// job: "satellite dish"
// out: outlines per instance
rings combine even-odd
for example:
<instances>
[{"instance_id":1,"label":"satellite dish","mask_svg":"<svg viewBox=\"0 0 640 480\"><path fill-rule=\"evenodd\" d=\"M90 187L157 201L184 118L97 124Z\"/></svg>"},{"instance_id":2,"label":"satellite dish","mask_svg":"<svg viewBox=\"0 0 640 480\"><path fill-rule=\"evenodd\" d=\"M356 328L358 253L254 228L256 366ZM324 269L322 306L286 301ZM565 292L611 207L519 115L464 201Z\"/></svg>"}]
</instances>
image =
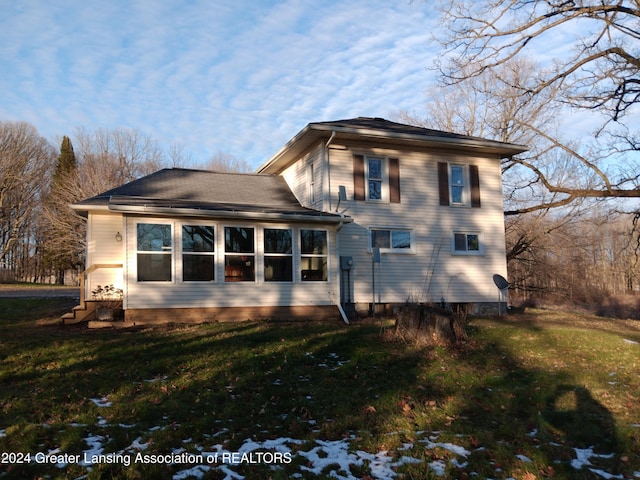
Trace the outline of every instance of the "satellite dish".
<instances>
[{"instance_id":1,"label":"satellite dish","mask_svg":"<svg viewBox=\"0 0 640 480\"><path fill-rule=\"evenodd\" d=\"M508 288L509 284L507 280L502 276L498 274L494 274L493 276L493 280L498 289L503 290Z\"/></svg>"},{"instance_id":2,"label":"satellite dish","mask_svg":"<svg viewBox=\"0 0 640 480\"><path fill-rule=\"evenodd\" d=\"M493 274L493 280L495 284L499 290L498 305L498 313L500 317L502 313L501 310L501 305L502 301L506 299L506 292L508 288L509 284L507 280L502 276L498 274Z\"/></svg>"}]
</instances>

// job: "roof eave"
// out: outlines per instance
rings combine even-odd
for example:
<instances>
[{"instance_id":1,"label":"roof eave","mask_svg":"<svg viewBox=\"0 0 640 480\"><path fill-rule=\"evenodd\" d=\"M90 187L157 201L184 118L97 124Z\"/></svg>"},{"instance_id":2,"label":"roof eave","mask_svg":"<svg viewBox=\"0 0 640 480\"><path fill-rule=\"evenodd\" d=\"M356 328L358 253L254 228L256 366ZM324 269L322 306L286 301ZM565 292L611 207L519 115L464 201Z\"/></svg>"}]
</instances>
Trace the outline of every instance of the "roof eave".
<instances>
[{"instance_id":1,"label":"roof eave","mask_svg":"<svg viewBox=\"0 0 640 480\"><path fill-rule=\"evenodd\" d=\"M322 138L329 138L331 134L335 132L337 136L341 135L352 135L380 140L397 140L403 143L419 145L423 147L432 147L475 150L480 152L495 154L503 158L508 158L528 150L527 146L485 139L465 138L454 138L446 136L429 136L416 134L386 131L368 128L338 126L321 123L310 123L304 128L256 171L258 173L281 173L295 157L294 149L299 151L311 145Z\"/></svg>"},{"instance_id":2,"label":"roof eave","mask_svg":"<svg viewBox=\"0 0 640 480\"><path fill-rule=\"evenodd\" d=\"M112 204L108 206L109 211L126 214L151 215L157 215L177 217L190 217L236 219L268 222L279 221L289 221L299 223L318 223L331 224L350 223L352 218L331 214L310 214L294 213L272 212L260 212L236 210L212 210L197 208L182 208L167 207Z\"/></svg>"}]
</instances>

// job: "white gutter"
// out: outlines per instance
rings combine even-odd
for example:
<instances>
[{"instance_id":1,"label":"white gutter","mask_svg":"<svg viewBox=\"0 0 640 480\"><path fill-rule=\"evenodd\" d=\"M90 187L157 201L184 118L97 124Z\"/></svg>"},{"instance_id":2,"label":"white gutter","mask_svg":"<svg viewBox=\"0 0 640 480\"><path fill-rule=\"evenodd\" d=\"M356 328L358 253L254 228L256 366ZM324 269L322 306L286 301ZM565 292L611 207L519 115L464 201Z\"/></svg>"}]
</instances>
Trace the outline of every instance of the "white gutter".
<instances>
[{"instance_id":1,"label":"white gutter","mask_svg":"<svg viewBox=\"0 0 640 480\"><path fill-rule=\"evenodd\" d=\"M165 207L120 205L109 205L108 209L111 211L136 214L151 215L156 214L170 216L204 217L215 218L226 218L263 221L274 220L288 220L300 222L317 223L329 223L340 224L352 222L350 218L334 215L325 215L321 214L315 215L275 213L267 212L256 212L221 210L210 210L194 208Z\"/></svg>"}]
</instances>

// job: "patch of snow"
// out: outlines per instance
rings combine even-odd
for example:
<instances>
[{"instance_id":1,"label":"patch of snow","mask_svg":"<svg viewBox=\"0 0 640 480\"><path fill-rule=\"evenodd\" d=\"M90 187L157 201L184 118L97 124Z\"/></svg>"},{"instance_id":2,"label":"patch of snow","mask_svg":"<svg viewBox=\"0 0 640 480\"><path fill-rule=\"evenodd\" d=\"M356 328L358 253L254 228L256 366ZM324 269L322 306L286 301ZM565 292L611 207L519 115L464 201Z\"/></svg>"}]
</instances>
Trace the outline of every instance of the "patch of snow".
<instances>
[{"instance_id":1,"label":"patch of snow","mask_svg":"<svg viewBox=\"0 0 640 480\"><path fill-rule=\"evenodd\" d=\"M589 470L593 473L602 477L606 479L617 479L624 480L624 476L622 475L614 475L602 470L593 468L589 468Z\"/></svg>"},{"instance_id":2,"label":"patch of snow","mask_svg":"<svg viewBox=\"0 0 640 480\"><path fill-rule=\"evenodd\" d=\"M109 402L107 398L105 397L101 397L103 398L90 398L89 400L93 402L96 406L101 407L111 407L113 402Z\"/></svg>"},{"instance_id":3,"label":"patch of snow","mask_svg":"<svg viewBox=\"0 0 640 480\"><path fill-rule=\"evenodd\" d=\"M624 342L630 344L638 344L639 342L632 340L628 339L624 339Z\"/></svg>"},{"instance_id":4,"label":"patch of snow","mask_svg":"<svg viewBox=\"0 0 640 480\"><path fill-rule=\"evenodd\" d=\"M195 465L197 466L180 471L173 475L173 480L181 480L193 477L198 478L202 478L204 474L210 471L211 467L204 465Z\"/></svg>"},{"instance_id":5,"label":"patch of snow","mask_svg":"<svg viewBox=\"0 0 640 480\"><path fill-rule=\"evenodd\" d=\"M427 439L428 440L421 440L420 442L428 444L426 446L427 449L442 448L460 456L467 457L471 453L463 447L450 443L445 443L433 442Z\"/></svg>"},{"instance_id":6,"label":"patch of snow","mask_svg":"<svg viewBox=\"0 0 640 480\"><path fill-rule=\"evenodd\" d=\"M571 460L571 465L574 469L578 470L586 466L588 467L592 465L590 461L591 458L601 458L608 459L613 458L614 454L595 454L592 447L585 449L573 448L576 453L576 459Z\"/></svg>"},{"instance_id":7,"label":"patch of snow","mask_svg":"<svg viewBox=\"0 0 640 480\"><path fill-rule=\"evenodd\" d=\"M518 454L517 453L516 458L523 462L527 463L531 463L532 461L531 459L525 456L525 455Z\"/></svg>"},{"instance_id":8,"label":"patch of snow","mask_svg":"<svg viewBox=\"0 0 640 480\"><path fill-rule=\"evenodd\" d=\"M445 474L446 469L446 465L444 461L440 460L437 460L430 463L429 464L429 468L438 476L444 476Z\"/></svg>"},{"instance_id":9,"label":"patch of snow","mask_svg":"<svg viewBox=\"0 0 640 480\"><path fill-rule=\"evenodd\" d=\"M89 458L95 455L101 455L103 451L102 441L104 440L104 437L97 435L90 435L84 439L87 444L90 448L87 450L83 450L83 454L82 459ZM79 464L82 466L88 467L86 468L91 471L91 463L86 463L83 459Z\"/></svg>"}]
</instances>

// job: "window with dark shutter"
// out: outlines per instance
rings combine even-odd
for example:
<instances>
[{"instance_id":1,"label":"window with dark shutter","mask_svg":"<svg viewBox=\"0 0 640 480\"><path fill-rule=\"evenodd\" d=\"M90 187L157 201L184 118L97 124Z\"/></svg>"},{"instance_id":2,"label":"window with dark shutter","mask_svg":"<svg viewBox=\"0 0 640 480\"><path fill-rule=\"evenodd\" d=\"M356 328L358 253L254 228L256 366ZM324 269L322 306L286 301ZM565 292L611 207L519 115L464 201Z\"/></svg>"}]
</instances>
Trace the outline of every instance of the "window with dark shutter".
<instances>
[{"instance_id":1,"label":"window with dark shutter","mask_svg":"<svg viewBox=\"0 0 640 480\"><path fill-rule=\"evenodd\" d=\"M449 189L448 168L448 164L443 162L438 162L438 177L439 199L439 204L442 206L449 206Z\"/></svg>"},{"instance_id":2,"label":"window with dark shutter","mask_svg":"<svg viewBox=\"0 0 640 480\"><path fill-rule=\"evenodd\" d=\"M364 159L364 155L353 155L353 164L354 186L354 200L359 201L365 201L365 182Z\"/></svg>"},{"instance_id":3,"label":"window with dark shutter","mask_svg":"<svg viewBox=\"0 0 640 480\"><path fill-rule=\"evenodd\" d=\"M480 191L479 174L479 170L477 165L470 165L469 168L470 181L471 195L471 207L477 208L481 208Z\"/></svg>"},{"instance_id":4,"label":"window with dark shutter","mask_svg":"<svg viewBox=\"0 0 640 480\"><path fill-rule=\"evenodd\" d=\"M389 158L389 201L392 203L400 203L400 179L399 158Z\"/></svg>"}]
</instances>

